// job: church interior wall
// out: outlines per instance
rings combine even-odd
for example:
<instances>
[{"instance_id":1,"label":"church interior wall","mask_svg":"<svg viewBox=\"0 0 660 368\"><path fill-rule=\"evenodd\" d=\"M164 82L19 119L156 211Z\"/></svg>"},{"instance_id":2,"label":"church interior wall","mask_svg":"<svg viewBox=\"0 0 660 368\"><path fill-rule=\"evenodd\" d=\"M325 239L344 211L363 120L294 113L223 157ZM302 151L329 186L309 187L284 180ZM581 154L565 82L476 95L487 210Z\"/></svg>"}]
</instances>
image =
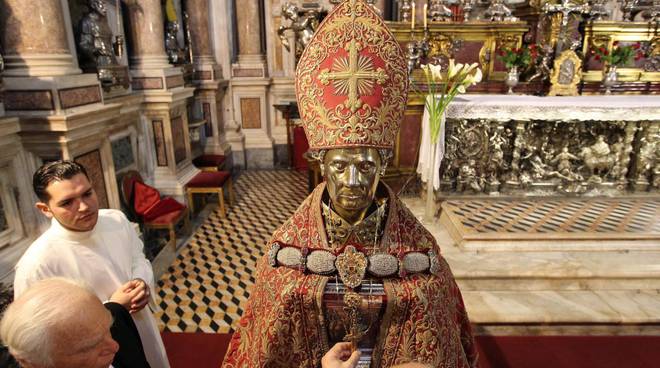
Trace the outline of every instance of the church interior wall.
<instances>
[{"instance_id":1,"label":"church interior wall","mask_svg":"<svg viewBox=\"0 0 660 368\"><path fill-rule=\"evenodd\" d=\"M36 64L30 55L5 55L7 69L1 75L0 89L6 91L6 103L0 103L0 118L4 128L6 119L12 119L18 131L0 138L3 143L8 140L12 143L2 152L13 153L12 159L4 158L0 161L4 193L16 193L1 200L8 228L14 229L9 237L0 234L0 243L11 237L11 241L0 245L0 280L8 276L15 262L29 243L48 226L48 222L32 207L36 199L31 191L31 175L43 162L56 159L74 159L82 161L96 181L103 206L113 208L121 208L118 180L128 170L138 170L146 182L155 186L164 194L171 194L184 201L183 184L197 172L191 163L194 154L218 153L218 148L200 146L211 141L201 129L189 126L209 112L216 126L209 127L218 142L224 142L219 152L228 156L226 166L229 170L233 166L232 149L244 151L242 146L245 139L233 115L231 87L227 82L230 77L233 45L232 22L233 3L226 1L209 1L209 22L212 59L218 65L212 71L215 81L203 86L183 80L178 66L163 65L159 71L135 66L130 29L129 5L121 0L118 14L117 1L101 0L106 10L106 21L114 42L116 36L124 36L121 55L115 55L119 67L131 68L131 79L127 85L102 85L95 72L82 73L79 67L80 54L76 44L78 25L84 15L89 13L88 0L52 0L61 7L61 23L52 25L63 32L68 55L56 60L51 68ZM18 31L2 29L5 36L10 32L19 46L30 39L27 29ZM150 86L143 78L155 77L160 79L161 88L157 90L143 89ZM160 121L163 129L162 141L154 141L154 121ZM173 4L179 20L183 19L184 1L174 0ZM160 143L170 146L165 151L166 164L159 162ZM184 32L179 32L176 37L180 46L185 44ZM8 8L5 17L22 16ZM190 135L201 139L191 146ZM48 50L35 50L47 54ZM266 112L265 99L262 111Z\"/></svg>"}]
</instances>

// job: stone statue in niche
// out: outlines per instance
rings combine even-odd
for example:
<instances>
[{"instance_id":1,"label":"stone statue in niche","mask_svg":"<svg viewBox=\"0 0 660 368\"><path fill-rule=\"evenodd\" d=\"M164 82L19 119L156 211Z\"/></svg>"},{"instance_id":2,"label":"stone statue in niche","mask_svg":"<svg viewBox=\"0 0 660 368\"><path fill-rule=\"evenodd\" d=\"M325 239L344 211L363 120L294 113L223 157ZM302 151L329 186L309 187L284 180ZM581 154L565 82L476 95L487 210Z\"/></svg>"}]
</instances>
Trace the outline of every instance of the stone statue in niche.
<instances>
[{"instance_id":1,"label":"stone statue in niche","mask_svg":"<svg viewBox=\"0 0 660 368\"><path fill-rule=\"evenodd\" d=\"M287 51L291 52L291 46L288 39L284 33L290 29L294 34L295 38L295 50L296 62L300 57L304 49L311 40L320 22L319 17L319 12L314 9L306 10L301 16L299 13L299 8L294 4L287 2L282 7L282 18L290 21L289 26L281 25L278 29L278 37Z\"/></svg>"},{"instance_id":2,"label":"stone statue in niche","mask_svg":"<svg viewBox=\"0 0 660 368\"><path fill-rule=\"evenodd\" d=\"M81 67L83 70L96 69L99 79L103 83L113 83L115 82L113 73L106 68L119 65L114 53L112 40L113 34L108 24L106 16L107 10L103 0L89 0L88 5L89 11L80 21L80 37L78 45L81 52Z\"/></svg>"}]
</instances>

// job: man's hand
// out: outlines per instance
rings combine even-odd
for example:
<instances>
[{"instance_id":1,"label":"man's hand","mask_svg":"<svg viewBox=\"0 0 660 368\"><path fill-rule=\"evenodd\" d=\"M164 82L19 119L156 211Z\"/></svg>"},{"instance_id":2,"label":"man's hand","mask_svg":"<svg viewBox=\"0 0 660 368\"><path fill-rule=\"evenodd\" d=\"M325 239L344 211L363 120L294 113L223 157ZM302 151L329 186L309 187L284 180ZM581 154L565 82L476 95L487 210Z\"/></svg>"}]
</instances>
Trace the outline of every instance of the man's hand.
<instances>
[{"instance_id":1,"label":"man's hand","mask_svg":"<svg viewBox=\"0 0 660 368\"><path fill-rule=\"evenodd\" d=\"M352 344L349 342L342 342L334 345L323 357L321 361L322 365L322 368L352 368L356 367L360 356L360 351L356 350L352 352Z\"/></svg>"},{"instance_id":2,"label":"man's hand","mask_svg":"<svg viewBox=\"0 0 660 368\"><path fill-rule=\"evenodd\" d=\"M122 305L126 310L130 311L132 302L131 301L136 295L134 291L133 281L129 281L118 288L110 297L110 301Z\"/></svg>"},{"instance_id":3,"label":"man's hand","mask_svg":"<svg viewBox=\"0 0 660 368\"><path fill-rule=\"evenodd\" d=\"M135 313L141 310L148 304L150 297L150 292L148 284L144 280L140 279L134 279L128 282L132 285L132 292L131 290L132 297L130 301L131 302L129 310L130 313Z\"/></svg>"}]
</instances>

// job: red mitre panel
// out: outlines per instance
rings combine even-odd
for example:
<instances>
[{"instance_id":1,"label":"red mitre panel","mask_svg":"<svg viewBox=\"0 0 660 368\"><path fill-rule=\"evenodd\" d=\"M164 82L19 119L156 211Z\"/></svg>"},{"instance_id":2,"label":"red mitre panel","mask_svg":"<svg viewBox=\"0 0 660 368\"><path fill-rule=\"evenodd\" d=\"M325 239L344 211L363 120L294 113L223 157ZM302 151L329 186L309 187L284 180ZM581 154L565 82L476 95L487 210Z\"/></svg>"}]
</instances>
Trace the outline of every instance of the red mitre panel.
<instances>
[{"instance_id":1,"label":"red mitre panel","mask_svg":"<svg viewBox=\"0 0 660 368\"><path fill-rule=\"evenodd\" d=\"M383 21L368 4L361 0L346 0L335 8L326 18L305 50L299 61L296 73L296 89L299 109L311 150L364 146L379 148L393 148L406 105L408 82L406 58L398 43Z\"/></svg>"}]
</instances>

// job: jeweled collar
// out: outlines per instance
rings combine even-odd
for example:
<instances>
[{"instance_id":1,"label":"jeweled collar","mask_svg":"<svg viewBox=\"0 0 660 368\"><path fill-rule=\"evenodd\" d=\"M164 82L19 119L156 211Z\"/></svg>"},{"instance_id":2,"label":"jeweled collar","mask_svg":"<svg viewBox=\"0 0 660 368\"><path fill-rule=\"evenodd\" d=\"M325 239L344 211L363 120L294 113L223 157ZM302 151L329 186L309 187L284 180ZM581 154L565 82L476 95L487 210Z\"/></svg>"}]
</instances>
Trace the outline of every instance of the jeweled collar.
<instances>
[{"instance_id":1,"label":"jeweled collar","mask_svg":"<svg viewBox=\"0 0 660 368\"><path fill-rule=\"evenodd\" d=\"M377 207L372 210L368 216L354 226L345 220L330 207L329 201L321 203L322 207L322 213L326 232L329 245L335 249L342 248L349 240L367 247L370 245L374 247L378 244L383 232L385 218L387 211L387 197L375 199L373 206Z\"/></svg>"}]
</instances>

